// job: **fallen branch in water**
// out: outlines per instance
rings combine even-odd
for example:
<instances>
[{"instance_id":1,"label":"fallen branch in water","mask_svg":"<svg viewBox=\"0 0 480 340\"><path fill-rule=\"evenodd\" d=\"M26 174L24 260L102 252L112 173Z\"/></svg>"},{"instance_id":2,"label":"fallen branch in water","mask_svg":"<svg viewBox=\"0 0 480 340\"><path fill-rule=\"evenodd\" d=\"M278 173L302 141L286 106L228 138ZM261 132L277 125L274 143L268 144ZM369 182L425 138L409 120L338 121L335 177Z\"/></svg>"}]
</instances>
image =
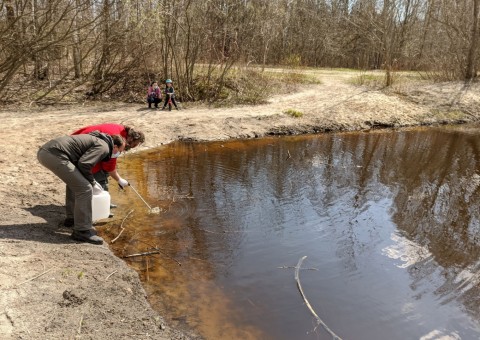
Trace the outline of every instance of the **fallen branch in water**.
<instances>
[{"instance_id":1,"label":"fallen branch in water","mask_svg":"<svg viewBox=\"0 0 480 340\"><path fill-rule=\"evenodd\" d=\"M237 233L244 233L259 232L257 231L243 231L242 230L236 231L234 230L230 231L224 230L219 232L215 231L213 231L205 229L199 229L197 230L203 231L208 233L217 234Z\"/></svg>"},{"instance_id":2,"label":"fallen branch in water","mask_svg":"<svg viewBox=\"0 0 480 340\"><path fill-rule=\"evenodd\" d=\"M156 246L154 246L142 240L136 240L148 246L157 251L178 264L180 267L182 264L180 262L173 258L169 255L160 249Z\"/></svg>"},{"instance_id":3,"label":"fallen branch in water","mask_svg":"<svg viewBox=\"0 0 480 340\"><path fill-rule=\"evenodd\" d=\"M308 301L303 291L300 280L299 276L299 272L302 262L308 257L306 256L305 256L301 258L300 259L295 269L295 279L297 283L297 286L305 303L313 316L315 317L317 321L317 325L321 324L326 331L334 338L332 339L342 340L339 336L334 333L320 318L313 309L309 302Z\"/></svg>"},{"instance_id":4,"label":"fallen branch in water","mask_svg":"<svg viewBox=\"0 0 480 340\"><path fill-rule=\"evenodd\" d=\"M111 241L112 244L119 238L125 229L124 227L123 229L123 225L125 221L128 217L134 210L133 209L129 211L122 221L121 225L120 226L121 230L119 234L112 240Z\"/></svg>"},{"instance_id":5,"label":"fallen branch in water","mask_svg":"<svg viewBox=\"0 0 480 340\"><path fill-rule=\"evenodd\" d=\"M150 258L146 257L146 279L148 283L149 280L149 259Z\"/></svg>"},{"instance_id":6,"label":"fallen branch in water","mask_svg":"<svg viewBox=\"0 0 480 340\"><path fill-rule=\"evenodd\" d=\"M294 266L284 266L280 267L277 267L277 269L295 269L298 267ZM317 271L320 269L316 268L300 268L303 270L312 270Z\"/></svg>"},{"instance_id":7,"label":"fallen branch in water","mask_svg":"<svg viewBox=\"0 0 480 340\"><path fill-rule=\"evenodd\" d=\"M160 253L167 257L169 259L175 262L180 266L183 265L180 262L169 255L162 251L156 247L153 249L155 249Z\"/></svg>"},{"instance_id":8,"label":"fallen branch in water","mask_svg":"<svg viewBox=\"0 0 480 340\"><path fill-rule=\"evenodd\" d=\"M128 258L141 256L145 256L149 255L158 254L161 252L157 250L155 251L150 251L142 253L132 254L124 256L122 257L124 258Z\"/></svg>"}]
</instances>

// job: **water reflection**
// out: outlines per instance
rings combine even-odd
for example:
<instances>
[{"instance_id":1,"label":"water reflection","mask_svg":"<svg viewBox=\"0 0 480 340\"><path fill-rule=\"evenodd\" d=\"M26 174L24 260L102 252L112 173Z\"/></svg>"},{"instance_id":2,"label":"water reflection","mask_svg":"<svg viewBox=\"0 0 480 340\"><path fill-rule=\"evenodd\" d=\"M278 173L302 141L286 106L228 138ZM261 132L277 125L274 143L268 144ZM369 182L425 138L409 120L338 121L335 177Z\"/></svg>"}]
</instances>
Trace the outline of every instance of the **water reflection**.
<instances>
[{"instance_id":1,"label":"water reflection","mask_svg":"<svg viewBox=\"0 0 480 340\"><path fill-rule=\"evenodd\" d=\"M142 202L131 193L112 193L121 206L118 213L136 210L124 223L125 233L112 245L121 255L159 248L162 252L154 256L134 258L131 263L141 274L153 305L176 323L193 327L208 339L329 339L327 333L315 324L296 288L292 269L279 269L294 266L300 257L308 255L305 266L319 269L301 271L303 289L316 312L343 339L395 339L478 338L480 334L479 279L479 158L478 129L473 127L457 128L420 129L397 132L346 133L316 136L200 144L177 143L149 153L131 157L122 170L151 205L163 208L161 215L149 215ZM105 228L105 236L113 238L119 233L120 220Z\"/></svg>"}]
</instances>

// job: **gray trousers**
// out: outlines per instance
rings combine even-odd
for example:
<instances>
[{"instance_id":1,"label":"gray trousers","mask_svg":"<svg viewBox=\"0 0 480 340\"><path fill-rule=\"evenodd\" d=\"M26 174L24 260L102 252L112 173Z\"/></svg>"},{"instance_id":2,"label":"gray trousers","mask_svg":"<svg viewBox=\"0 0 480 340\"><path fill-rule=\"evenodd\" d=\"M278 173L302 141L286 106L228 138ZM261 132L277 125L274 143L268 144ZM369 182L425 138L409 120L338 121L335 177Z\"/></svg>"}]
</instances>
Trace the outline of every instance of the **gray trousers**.
<instances>
[{"instance_id":1,"label":"gray trousers","mask_svg":"<svg viewBox=\"0 0 480 340\"><path fill-rule=\"evenodd\" d=\"M37 158L41 164L50 170L66 184L66 212L67 218L74 218L74 230L83 231L92 229L92 200L93 190L91 184L75 166L74 164L70 162L67 156L56 155L41 147L37 154Z\"/></svg>"}]
</instances>

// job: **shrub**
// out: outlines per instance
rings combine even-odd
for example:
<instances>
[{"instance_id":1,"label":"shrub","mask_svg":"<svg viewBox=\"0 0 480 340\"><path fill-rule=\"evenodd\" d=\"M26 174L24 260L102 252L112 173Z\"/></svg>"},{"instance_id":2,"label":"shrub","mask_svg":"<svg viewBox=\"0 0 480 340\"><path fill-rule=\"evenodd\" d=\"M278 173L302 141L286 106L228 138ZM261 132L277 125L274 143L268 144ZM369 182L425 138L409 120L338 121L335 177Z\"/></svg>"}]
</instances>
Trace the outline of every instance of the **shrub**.
<instances>
[{"instance_id":1,"label":"shrub","mask_svg":"<svg viewBox=\"0 0 480 340\"><path fill-rule=\"evenodd\" d=\"M291 117L298 118L302 117L303 115L304 114L300 111L293 109L288 109L283 112L284 113L291 116Z\"/></svg>"}]
</instances>

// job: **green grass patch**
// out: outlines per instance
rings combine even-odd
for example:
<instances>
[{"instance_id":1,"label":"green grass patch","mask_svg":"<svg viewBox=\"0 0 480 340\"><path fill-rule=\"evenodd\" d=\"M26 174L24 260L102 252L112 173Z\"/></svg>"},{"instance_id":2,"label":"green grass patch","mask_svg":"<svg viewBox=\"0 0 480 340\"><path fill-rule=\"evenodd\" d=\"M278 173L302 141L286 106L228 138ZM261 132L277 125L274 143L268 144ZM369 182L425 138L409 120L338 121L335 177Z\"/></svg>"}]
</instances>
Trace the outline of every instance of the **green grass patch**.
<instances>
[{"instance_id":1,"label":"green grass patch","mask_svg":"<svg viewBox=\"0 0 480 340\"><path fill-rule=\"evenodd\" d=\"M207 68L203 67L196 74L192 93L196 101L206 101L218 107L237 105L254 105L266 103L268 98L273 95L282 94L298 91L300 86L304 85L319 84L320 82L316 76L300 72L267 70L263 71L259 68L246 68L236 67L229 70L226 75L219 79L221 75L221 70L213 69L209 74Z\"/></svg>"},{"instance_id":2,"label":"green grass patch","mask_svg":"<svg viewBox=\"0 0 480 340\"><path fill-rule=\"evenodd\" d=\"M325 70L333 71L348 72L358 73L359 72L363 72L363 70L359 69L343 68L325 68Z\"/></svg>"},{"instance_id":3,"label":"green grass patch","mask_svg":"<svg viewBox=\"0 0 480 340\"><path fill-rule=\"evenodd\" d=\"M284 111L283 112L283 113L295 118L299 118L303 116L303 113L300 111L293 109L288 109Z\"/></svg>"},{"instance_id":4,"label":"green grass patch","mask_svg":"<svg viewBox=\"0 0 480 340\"><path fill-rule=\"evenodd\" d=\"M438 119L443 118L441 119L452 120L461 120L465 119L467 115L463 111L459 110L448 110L432 109L431 111L434 116Z\"/></svg>"},{"instance_id":5,"label":"green grass patch","mask_svg":"<svg viewBox=\"0 0 480 340\"><path fill-rule=\"evenodd\" d=\"M262 72L263 76L269 78L273 82L280 82L284 84L291 84L289 85L302 84L308 85L315 84L321 84L321 82L315 75L298 72L287 71L283 72L266 71Z\"/></svg>"},{"instance_id":6,"label":"green grass patch","mask_svg":"<svg viewBox=\"0 0 480 340\"><path fill-rule=\"evenodd\" d=\"M384 71L380 72L368 72L362 71L362 73L357 76L350 79L347 81L350 83L357 86L366 86L376 88L381 88L386 86L386 74ZM391 76L392 86L400 86L421 81L423 81L422 77L419 73L415 72L395 72L391 72Z\"/></svg>"},{"instance_id":7,"label":"green grass patch","mask_svg":"<svg viewBox=\"0 0 480 340\"><path fill-rule=\"evenodd\" d=\"M364 73L350 79L349 82L350 83L357 86L382 87L385 82L385 75L371 74Z\"/></svg>"}]
</instances>

